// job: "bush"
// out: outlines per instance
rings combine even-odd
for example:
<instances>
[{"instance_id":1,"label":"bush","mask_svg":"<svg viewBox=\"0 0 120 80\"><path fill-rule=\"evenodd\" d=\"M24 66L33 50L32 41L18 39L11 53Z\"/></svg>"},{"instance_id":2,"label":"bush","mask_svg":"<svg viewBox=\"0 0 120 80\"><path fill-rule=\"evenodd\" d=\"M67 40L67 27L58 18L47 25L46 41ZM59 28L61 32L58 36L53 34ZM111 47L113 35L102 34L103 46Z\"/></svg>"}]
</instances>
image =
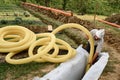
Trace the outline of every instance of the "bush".
<instances>
[{"instance_id":1,"label":"bush","mask_svg":"<svg viewBox=\"0 0 120 80\"><path fill-rule=\"evenodd\" d=\"M26 11L23 13L25 17L30 17L30 13Z\"/></svg>"},{"instance_id":2,"label":"bush","mask_svg":"<svg viewBox=\"0 0 120 80\"><path fill-rule=\"evenodd\" d=\"M9 16L9 13L6 13L6 16Z\"/></svg>"},{"instance_id":3,"label":"bush","mask_svg":"<svg viewBox=\"0 0 120 80\"><path fill-rule=\"evenodd\" d=\"M19 12L14 12L14 16L19 16Z\"/></svg>"},{"instance_id":4,"label":"bush","mask_svg":"<svg viewBox=\"0 0 120 80\"><path fill-rule=\"evenodd\" d=\"M0 20L1 24L7 24L9 22L6 20L1 20L1 22Z\"/></svg>"},{"instance_id":5,"label":"bush","mask_svg":"<svg viewBox=\"0 0 120 80\"><path fill-rule=\"evenodd\" d=\"M23 18L17 17L15 19L15 23L17 24L21 24L23 20L21 19Z\"/></svg>"}]
</instances>

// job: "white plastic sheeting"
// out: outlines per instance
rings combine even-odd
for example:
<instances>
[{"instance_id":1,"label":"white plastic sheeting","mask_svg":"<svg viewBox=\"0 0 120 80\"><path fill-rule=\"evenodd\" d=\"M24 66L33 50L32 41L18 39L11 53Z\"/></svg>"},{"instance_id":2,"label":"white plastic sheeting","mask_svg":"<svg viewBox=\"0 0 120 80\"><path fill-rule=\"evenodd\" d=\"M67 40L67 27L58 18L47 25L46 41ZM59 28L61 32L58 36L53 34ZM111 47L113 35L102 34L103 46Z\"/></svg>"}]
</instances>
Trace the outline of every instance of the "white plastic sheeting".
<instances>
[{"instance_id":1,"label":"white plastic sheeting","mask_svg":"<svg viewBox=\"0 0 120 80\"><path fill-rule=\"evenodd\" d=\"M108 53L101 53L100 56L99 60L93 65L92 66L85 75L84 75L87 62L88 54L80 45L76 50L77 51L77 55L73 58L65 62L60 64L60 66L59 66L47 74L41 78L37 77L33 77L35 78L32 80L98 80L98 79L103 71L108 61L109 56Z\"/></svg>"},{"instance_id":2,"label":"white plastic sheeting","mask_svg":"<svg viewBox=\"0 0 120 80\"><path fill-rule=\"evenodd\" d=\"M98 80L106 65L108 61L109 56L108 53L103 52L103 54L102 52L99 56L99 59L95 64L91 66L89 70L84 76L82 80Z\"/></svg>"}]
</instances>

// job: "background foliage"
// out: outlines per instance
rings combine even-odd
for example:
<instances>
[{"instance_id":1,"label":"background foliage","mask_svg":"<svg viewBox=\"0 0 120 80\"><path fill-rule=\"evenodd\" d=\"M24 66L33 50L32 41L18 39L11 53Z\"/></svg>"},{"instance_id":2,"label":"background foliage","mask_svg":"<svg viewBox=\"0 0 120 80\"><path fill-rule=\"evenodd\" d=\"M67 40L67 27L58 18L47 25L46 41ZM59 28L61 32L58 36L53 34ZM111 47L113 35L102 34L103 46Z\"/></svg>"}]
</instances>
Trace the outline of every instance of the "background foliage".
<instances>
[{"instance_id":1,"label":"background foliage","mask_svg":"<svg viewBox=\"0 0 120 80\"><path fill-rule=\"evenodd\" d=\"M65 10L70 10L77 13L82 14L87 14L85 13L90 14L92 14L96 12L97 14L104 15L109 15L113 13L120 13L120 0L0 0L0 5L6 5L10 4L9 5L14 3L18 3L19 5L19 2L23 1L24 2L29 2L34 3L40 5L51 7L52 7Z\"/></svg>"}]
</instances>

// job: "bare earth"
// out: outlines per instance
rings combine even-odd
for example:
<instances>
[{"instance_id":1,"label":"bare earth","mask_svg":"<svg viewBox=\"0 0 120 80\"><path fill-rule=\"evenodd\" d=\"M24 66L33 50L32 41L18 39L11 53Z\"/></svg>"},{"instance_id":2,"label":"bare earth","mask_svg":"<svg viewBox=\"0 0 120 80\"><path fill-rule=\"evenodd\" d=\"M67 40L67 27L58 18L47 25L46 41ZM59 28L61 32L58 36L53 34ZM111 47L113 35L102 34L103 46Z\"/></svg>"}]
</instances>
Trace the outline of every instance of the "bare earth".
<instances>
[{"instance_id":1,"label":"bare earth","mask_svg":"<svg viewBox=\"0 0 120 80\"><path fill-rule=\"evenodd\" d=\"M104 72L101 76L99 80L120 80L120 56L118 52L112 47L107 44L104 44L104 47L108 50L110 51L108 51L110 56L109 61L109 62L113 62L113 65L112 65L114 69L113 68L113 72L109 71L108 72ZM108 65L109 65L109 64L108 63Z\"/></svg>"}]
</instances>

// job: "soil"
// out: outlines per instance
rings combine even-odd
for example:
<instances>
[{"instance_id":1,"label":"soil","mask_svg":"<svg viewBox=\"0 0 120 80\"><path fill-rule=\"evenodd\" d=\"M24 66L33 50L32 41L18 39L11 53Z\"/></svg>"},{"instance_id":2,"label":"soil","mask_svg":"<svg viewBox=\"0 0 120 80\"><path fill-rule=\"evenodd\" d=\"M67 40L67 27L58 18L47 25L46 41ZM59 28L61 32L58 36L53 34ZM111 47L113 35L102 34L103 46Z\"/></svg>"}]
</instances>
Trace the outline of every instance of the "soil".
<instances>
[{"instance_id":1,"label":"soil","mask_svg":"<svg viewBox=\"0 0 120 80\"><path fill-rule=\"evenodd\" d=\"M112 15L106 18L105 20L109 22L115 23L119 25L120 25L120 14L115 14L113 15Z\"/></svg>"},{"instance_id":2,"label":"soil","mask_svg":"<svg viewBox=\"0 0 120 80\"><path fill-rule=\"evenodd\" d=\"M40 33L47 32L48 31L47 26L24 26L35 33Z\"/></svg>"},{"instance_id":3,"label":"soil","mask_svg":"<svg viewBox=\"0 0 120 80\"><path fill-rule=\"evenodd\" d=\"M39 69L36 71L34 71L26 75L16 79L17 80L33 80L34 77L41 77L45 74L50 72L50 71L54 69L55 65L53 64L54 65L49 65L44 67L43 69ZM41 74L40 75L40 73L41 73ZM34 75L33 76L33 74L34 74Z\"/></svg>"},{"instance_id":4,"label":"soil","mask_svg":"<svg viewBox=\"0 0 120 80\"><path fill-rule=\"evenodd\" d=\"M120 45L119 47L120 43L120 39L118 38L120 38L119 34L117 35L113 34L112 32L108 30L107 32L106 30L105 38L105 42L109 45L115 49L119 52L120 52Z\"/></svg>"},{"instance_id":5,"label":"soil","mask_svg":"<svg viewBox=\"0 0 120 80\"><path fill-rule=\"evenodd\" d=\"M104 45L104 49L105 48L108 50L110 51L108 51L110 56L109 61L110 63L111 61L112 65L107 64L109 65L109 70L108 70L104 72L103 73L99 80L120 80L120 56L117 50L105 43ZM112 68L112 72L111 70ZM110 69L110 67L111 67L111 68Z\"/></svg>"}]
</instances>

